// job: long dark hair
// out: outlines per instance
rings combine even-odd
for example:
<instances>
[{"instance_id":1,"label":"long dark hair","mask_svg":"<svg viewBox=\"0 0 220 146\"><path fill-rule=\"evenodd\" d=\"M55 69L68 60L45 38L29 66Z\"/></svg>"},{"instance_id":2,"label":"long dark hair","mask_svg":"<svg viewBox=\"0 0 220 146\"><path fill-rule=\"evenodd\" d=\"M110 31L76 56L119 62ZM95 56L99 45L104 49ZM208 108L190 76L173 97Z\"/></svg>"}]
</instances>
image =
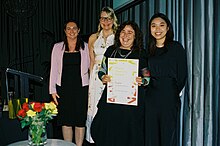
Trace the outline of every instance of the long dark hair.
<instances>
[{"instance_id":1,"label":"long dark hair","mask_svg":"<svg viewBox=\"0 0 220 146\"><path fill-rule=\"evenodd\" d=\"M169 29L166 34L165 43L164 41L164 46L166 49L167 45L168 44L173 41L174 35L173 28L171 23L167 16L161 13L157 13L155 14L151 17L151 18L149 22L149 32L148 43L149 41L148 46L148 53L150 56L154 56L155 54L156 48L157 50L156 43L156 39L152 36L151 31L151 24L154 19L159 17L160 18L164 20L167 24L167 26Z\"/></svg>"},{"instance_id":2,"label":"long dark hair","mask_svg":"<svg viewBox=\"0 0 220 146\"><path fill-rule=\"evenodd\" d=\"M75 50L78 51L79 51L81 47L84 51L84 43L79 34L78 33L77 39L76 46ZM66 28L66 27L68 23L72 22L76 24L79 30L79 27L80 29L78 22L77 21L73 19L70 19L65 22L63 28L65 32ZM64 34L64 40L63 38L64 43L63 48L65 47L65 51L69 51L69 47L66 34Z\"/></svg>"},{"instance_id":3,"label":"long dark hair","mask_svg":"<svg viewBox=\"0 0 220 146\"><path fill-rule=\"evenodd\" d=\"M133 45L131 49L134 50L138 50L143 49L143 34L139 27L138 26L134 21L127 21L123 23L122 22L122 26L121 24L116 32L115 39L115 48L119 48L121 45L121 43L119 39L121 31L125 28L125 26L129 25L130 26L134 29L135 35L135 37Z\"/></svg>"}]
</instances>

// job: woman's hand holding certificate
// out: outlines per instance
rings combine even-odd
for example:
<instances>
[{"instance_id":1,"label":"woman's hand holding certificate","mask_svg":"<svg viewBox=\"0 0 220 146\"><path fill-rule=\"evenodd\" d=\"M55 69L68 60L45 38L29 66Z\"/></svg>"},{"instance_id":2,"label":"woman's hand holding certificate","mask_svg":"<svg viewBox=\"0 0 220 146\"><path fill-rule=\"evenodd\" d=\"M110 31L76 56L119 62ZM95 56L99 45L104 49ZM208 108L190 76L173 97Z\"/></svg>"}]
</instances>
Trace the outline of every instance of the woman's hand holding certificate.
<instances>
[{"instance_id":1,"label":"woman's hand holding certificate","mask_svg":"<svg viewBox=\"0 0 220 146\"><path fill-rule=\"evenodd\" d=\"M102 78L102 83L104 84L108 84L106 83L111 81L111 80L109 75L103 75Z\"/></svg>"}]
</instances>

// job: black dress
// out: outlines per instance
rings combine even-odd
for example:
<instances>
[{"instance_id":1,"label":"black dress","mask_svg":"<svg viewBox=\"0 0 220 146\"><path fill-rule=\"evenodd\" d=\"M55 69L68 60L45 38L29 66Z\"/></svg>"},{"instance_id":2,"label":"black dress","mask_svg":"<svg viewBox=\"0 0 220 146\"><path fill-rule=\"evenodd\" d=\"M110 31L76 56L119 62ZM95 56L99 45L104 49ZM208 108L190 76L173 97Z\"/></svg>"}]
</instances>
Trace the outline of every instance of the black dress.
<instances>
[{"instance_id":1,"label":"black dress","mask_svg":"<svg viewBox=\"0 0 220 146\"><path fill-rule=\"evenodd\" d=\"M178 146L179 128L179 119L180 99L179 94L183 88L185 84L187 72L187 67L185 50L183 49L182 45L177 42L174 42L163 48L157 48L156 52L154 56L149 57L148 61L151 74L151 78L150 83L147 89L146 95L145 108L145 129L146 134L145 138L146 142L145 146Z\"/></svg>"},{"instance_id":2,"label":"black dress","mask_svg":"<svg viewBox=\"0 0 220 146\"><path fill-rule=\"evenodd\" d=\"M84 127L85 125L86 118L87 114L88 96L88 86L82 87L81 72L81 57L80 52L75 52L77 53L64 53L63 60L63 67L62 74L61 87L57 86L57 90L58 94L60 97L58 100L59 105L58 106L58 124L60 125L73 126Z\"/></svg>"},{"instance_id":3,"label":"black dress","mask_svg":"<svg viewBox=\"0 0 220 146\"><path fill-rule=\"evenodd\" d=\"M92 137L96 144L96 146L143 146L144 144L144 92L143 87L139 87L138 92L138 106L123 105L107 103L106 101L107 95L107 89L105 89L98 104L98 111L92 123L91 130ZM104 63L108 66L108 59L111 55L111 58L123 58L117 53L115 56L111 54L114 50L113 46L107 49L104 55L106 58ZM145 51L139 53L139 51L133 51L126 59L136 59L140 58L139 54L146 55ZM120 49L122 55L128 54L129 50ZM141 60L140 63L144 63ZM139 65L142 66L142 64Z\"/></svg>"}]
</instances>

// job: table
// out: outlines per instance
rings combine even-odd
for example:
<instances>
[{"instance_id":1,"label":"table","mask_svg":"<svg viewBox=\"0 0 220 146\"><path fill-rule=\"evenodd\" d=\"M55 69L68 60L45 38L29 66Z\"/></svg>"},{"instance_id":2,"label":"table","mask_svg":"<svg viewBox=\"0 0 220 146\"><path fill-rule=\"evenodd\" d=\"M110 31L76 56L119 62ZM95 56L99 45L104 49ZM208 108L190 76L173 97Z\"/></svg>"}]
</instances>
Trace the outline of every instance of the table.
<instances>
[{"instance_id":1,"label":"table","mask_svg":"<svg viewBox=\"0 0 220 146\"><path fill-rule=\"evenodd\" d=\"M47 144L44 146L77 146L75 144L70 142L59 139L47 139ZM10 144L7 146L28 146L28 140L23 140L25 141L21 141Z\"/></svg>"}]
</instances>

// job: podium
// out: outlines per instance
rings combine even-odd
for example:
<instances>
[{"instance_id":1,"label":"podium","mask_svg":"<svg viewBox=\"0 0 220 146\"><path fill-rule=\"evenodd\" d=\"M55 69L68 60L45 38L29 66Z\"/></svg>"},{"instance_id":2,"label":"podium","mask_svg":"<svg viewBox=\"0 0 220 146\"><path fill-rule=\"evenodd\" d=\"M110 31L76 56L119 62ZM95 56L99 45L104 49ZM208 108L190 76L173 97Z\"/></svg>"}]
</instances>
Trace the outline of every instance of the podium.
<instances>
[{"instance_id":1,"label":"podium","mask_svg":"<svg viewBox=\"0 0 220 146\"><path fill-rule=\"evenodd\" d=\"M21 105L25 102L31 101L30 100L30 82L32 82L32 84L38 84L43 81L43 79L42 77L16 70L8 68L7 68L5 72L6 82L6 98L8 98L4 100L3 111L9 111L9 118L11 119L15 119L18 111L21 109ZM31 100L35 101L36 99L34 96L33 97Z\"/></svg>"},{"instance_id":2,"label":"podium","mask_svg":"<svg viewBox=\"0 0 220 146\"><path fill-rule=\"evenodd\" d=\"M30 81L34 81L35 83L39 83L43 81L43 79L42 77L20 71L8 68L7 68L5 72L6 80L6 88L7 96L7 100L9 100L9 92L10 94L9 87L9 80L8 76L11 75L11 76L14 80L14 97L18 97L29 98L29 91Z\"/></svg>"},{"instance_id":3,"label":"podium","mask_svg":"<svg viewBox=\"0 0 220 146\"><path fill-rule=\"evenodd\" d=\"M42 77L16 70L8 68L5 70L6 88L6 99L3 99L7 101L7 102L12 99L16 101L18 100L16 99L26 98L30 98L30 84L37 85L41 84L43 80L43 78ZM10 111L4 111L2 112L2 116L0 119L0 146L5 146L11 143L18 141L26 140L27 138L28 129L26 128L22 129L19 120L15 118L15 119L10 118L9 115ZM51 123L47 125L47 130L48 138L52 138L53 134L53 128ZM9 95L13 95L10 98ZM16 105L12 105L15 107L16 109Z\"/></svg>"}]
</instances>

